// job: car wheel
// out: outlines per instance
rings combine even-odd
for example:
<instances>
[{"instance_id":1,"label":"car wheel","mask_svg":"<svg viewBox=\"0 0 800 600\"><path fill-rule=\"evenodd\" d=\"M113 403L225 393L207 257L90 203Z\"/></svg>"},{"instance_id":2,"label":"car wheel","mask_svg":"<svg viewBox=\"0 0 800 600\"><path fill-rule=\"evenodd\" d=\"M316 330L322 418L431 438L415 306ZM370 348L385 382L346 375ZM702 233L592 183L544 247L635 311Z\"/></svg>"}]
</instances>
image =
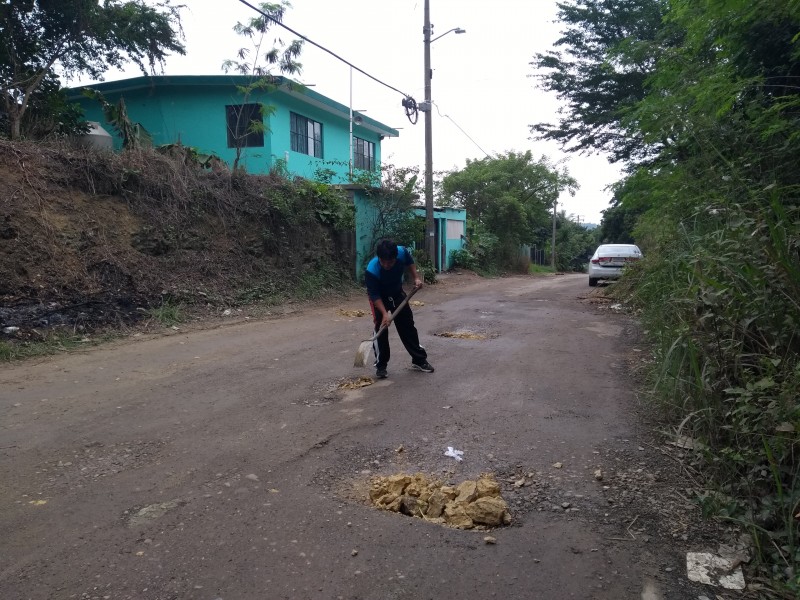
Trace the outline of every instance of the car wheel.
<instances>
[{"instance_id":1,"label":"car wheel","mask_svg":"<svg viewBox=\"0 0 800 600\"><path fill-rule=\"evenodd\" d=\"M596 278L591 278L590 276L589 281L589 286L592 287L598 286L597 285L598 283L598 279Z\"/></svg>"}]
</instances>

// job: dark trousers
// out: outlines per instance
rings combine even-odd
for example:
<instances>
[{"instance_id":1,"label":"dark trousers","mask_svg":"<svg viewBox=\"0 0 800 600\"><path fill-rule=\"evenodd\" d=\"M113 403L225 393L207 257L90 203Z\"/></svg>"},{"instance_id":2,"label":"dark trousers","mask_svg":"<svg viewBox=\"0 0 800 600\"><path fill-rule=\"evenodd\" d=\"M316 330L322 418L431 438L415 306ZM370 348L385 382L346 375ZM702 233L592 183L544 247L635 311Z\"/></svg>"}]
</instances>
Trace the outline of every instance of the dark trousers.
<instances>
[{"instance_id":1,"label":"dark trousers","mask_svg":"<svg viewBox=\"0 0 800 600\"><path fill-rule=\"evenodd\" d=\"M424 348L420 346L418 333L414 323L412 308L408 304L399 312L395 314L396 306L400 304L405 296L399 298L383 297L382 301L385 308L395 315L393 321L400 339L410 356L413 364L424 364L427 360L427 354ZM373 349L376 358L375 367L381 369L385 369L390 359L389 327L373 342ZM381 317L379 312L375 310L374 304L370 300L374 324L374 331L377 332L381 324Z\"/></svg>"}]
</instances>

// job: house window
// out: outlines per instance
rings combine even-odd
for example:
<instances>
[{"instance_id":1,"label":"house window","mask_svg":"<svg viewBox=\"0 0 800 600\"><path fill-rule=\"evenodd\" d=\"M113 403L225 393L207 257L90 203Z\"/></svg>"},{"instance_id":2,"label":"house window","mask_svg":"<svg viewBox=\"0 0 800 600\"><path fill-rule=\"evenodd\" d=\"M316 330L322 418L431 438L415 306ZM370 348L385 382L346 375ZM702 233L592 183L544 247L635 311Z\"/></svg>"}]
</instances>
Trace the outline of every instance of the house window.
<instances>
[{"instance_id":1,"label":"house window","mask_svg":"<svg viewBox=\"0 0 800 600\"><path fill-rule=\"evenodd\" d=\"M323 158L322 145L322 124L294 113L290 113L291 150L319 158Z\"/></svg>"},{"instance_id":2,"label":"house window","mask_svg":"<svg viewBox=\"0 0 800 600\"><path fill-rule=\"evenodd\" d=\"M258 147L264 147L264 133L261 104L231 105L226 106L227 135L227 144L229 148Z\"/></svg>"},{"instance_id":3,"label":"house window","mask_svg":"<svg viewBox=\"0 0 800 600\"><path fill-rule=\"evenodd\" d=\"M353 149L354 167L358 169L369 170L375 170L375 144L357 137L353 137Z\"/></svg>"}]
</instances>

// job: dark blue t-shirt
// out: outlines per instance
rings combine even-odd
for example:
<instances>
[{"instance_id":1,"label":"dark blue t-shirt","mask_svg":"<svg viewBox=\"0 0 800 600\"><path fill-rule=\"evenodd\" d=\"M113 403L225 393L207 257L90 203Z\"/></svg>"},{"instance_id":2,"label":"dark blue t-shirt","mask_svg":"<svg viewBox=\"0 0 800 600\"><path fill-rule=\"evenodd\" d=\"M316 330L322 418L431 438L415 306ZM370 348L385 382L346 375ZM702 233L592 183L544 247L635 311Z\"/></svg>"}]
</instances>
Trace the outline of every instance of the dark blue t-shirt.
<instances>
[{"instance_id":1,"label":"dark blue t-shirt","mask_svg":"<svg viewBox=\"0 0 800 600\"><path fill-rule=\"evenodd\" d=\"M377 256L372 258L365 271L365 281L369 297L372 301L382 298L391 297L398 299L403 297L402 286L404 273L408 266L415 264L410 252L405 246L398 246L398 255L394 266L388 270L382 268Z\"/></svg>"}]
</instances>

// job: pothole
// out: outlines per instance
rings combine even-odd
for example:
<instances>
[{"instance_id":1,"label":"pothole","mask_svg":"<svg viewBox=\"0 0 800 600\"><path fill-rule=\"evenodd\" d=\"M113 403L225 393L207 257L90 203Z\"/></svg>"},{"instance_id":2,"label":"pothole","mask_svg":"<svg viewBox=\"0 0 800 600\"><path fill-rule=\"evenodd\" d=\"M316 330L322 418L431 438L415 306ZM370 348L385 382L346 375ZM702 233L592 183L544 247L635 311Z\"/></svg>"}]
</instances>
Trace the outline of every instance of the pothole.
<instances>
[{"instance_id":1,"label":"pothole","mask_svg":"<svg viewBox=\"0 0 800 600\"><path fill-rule=\"evenodd\" d=\"M350 390L357 389L371 385L375 382L373 378L368 376L360 376L356 378L344 378L338 381L337 384L336 389L343 390Z\"/></svg>"},{"instance_id":2,"label":"pothole","mask_svg":"<svg viewBox=\"0 0 800 600\"><path fill-rule=\"evenodd\" d=\"M303 400L302 404L312 407L325 406L341 400L345 392L359 389L373 384L375 381L372 377L366 376L360 376L353 378L342 378L316 387L315 391L321 394L321 396Z\"/></svg>"},{"instance_id":3,"label":"pothole","mask_svg":"<svg viewBox=\"0 0 800 600\"><path fill-rule=\"evenodd\" d=\"M166 441L135 440L106 446L98 441L88 442L81 447L64 454L57 460L48 461L37 472L48 477L45 485L52 486L66 484L70 486L84 485L85 480L93 481L113 476L124 471L141 468L157 461L161 454L162 448L166 445Z\"/></svg>"},{"instance_id":4,"label":"pothole","mask_svg":"<svg viewBox=\"0 0 800 600\"><path fill-rule=\"evenodd\" d=\"M447 331L435 333L435 335L440 337L461 339L482 340L488 339L489 335L485 333L481 333L462 329L461 330L451 331Z\"/></svg>"},{"instance_id":5,"label":"pothole","mask_svg":"<svg viewBox=\"0 0 800 600\"><path fill-rule=\"evenodd\" d=\"M350 317L363 317L367 315L366 311L358 309L357 310L353 310L339 309L339 314L343 316Z\"/></svg>"},{"instance_id":6,"label":"pothole","mask_svg":"<svg viewBox=\"0 0 800 600\"><path fill-rule=\"evenodd\" d=\"M501 495L500 486L493 475L488 473L481 474L477 480L466 480L457 485L448 485L421 472L413 475L403 474L373 477L370 481L369 498L373 506L449 527L466 530L484 530L511 524L511 516L506 502Z\"/></svg>"},{"instance_id":7,"label":"pothole","mask_svg":"<svg viewBox=\"0 0 800 600\"><path fill-rule=\"evenodd\" d=\"M123 515L127 521L129 527L134 528L143 527L149 522L158 519L174 509L187 504L186 501L176 499L166 502L153 504L139 508L137 507L124 511Z\"/></svg>"}]
</instances>

